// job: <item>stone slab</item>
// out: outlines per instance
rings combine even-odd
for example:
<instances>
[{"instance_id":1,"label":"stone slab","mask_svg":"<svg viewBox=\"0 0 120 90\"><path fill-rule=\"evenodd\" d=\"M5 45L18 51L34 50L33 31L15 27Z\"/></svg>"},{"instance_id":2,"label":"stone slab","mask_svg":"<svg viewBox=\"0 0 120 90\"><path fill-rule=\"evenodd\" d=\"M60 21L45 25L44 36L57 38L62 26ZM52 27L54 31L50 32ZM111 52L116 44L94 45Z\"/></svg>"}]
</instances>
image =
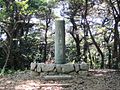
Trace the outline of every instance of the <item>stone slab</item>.
<instances>
[{"instance_id":1,"label":"stone slab","mask_svg":"<svg viewBox=\"0 0 120 90\"><path fill-rule=\"evenodd\" d=\"M42 72L42 65L45 65L42 63L37 63L37 69L36 67L37 72Z\"/></svg>"},{"instance_id":2,"label":"stone slab","mask_svg":"<svg viewBox=\"0 0 120 90\"><path fill-rule=\"evenodd\" d=\"M90 67L86 64L88 63L82 62L80 64L80 70L88 70L89 68Z\"/></svg>"},{"instance_id":3,"label":"stone slab","mask_svg":"<svg viewBox=\"0 0 120 90\"><path fill-rule=\"evenodd\" d=\"M53 72L55 68L55 64L45 64L43 65L42 66L42 71L45 72L51 72L52 71Z\"/></svg>"},{"instance_id":4,"label":"stone slab","mask_svg":"<svg viewBox=\"0 0 120 90\"><path fill-rule=\"evenodd\" d=\"M61 73L62 73L62 64L56 64L56 72Z\"/></svg>"},{"instance_id":5,"label":"stone slab","mask_svg":"<svg viewBox=\"0 0 120 90\"><path fill-rule=\"evenodd\" d=\"M73 64L75 68L76 73L77 72L80 71L80 64Z\"/></svg>"},{"instance_id":6,"label":"stone slab","mask_svg":"<svg viewBox=\"0 0 120 90\"><path fill-rule=\"evenodd\" d=\"M70 87L72 85L70 84L40 84L40 87L50 87L54 86L61 87Z\"/></svg>"},{"instance_id":7,"label":"stone slab","mask_svg":"<svg viewBox=\"0 0 120 90\"><path fill-rule=\"evenodd\" d=\"M65 73L69 73L73 71L74 71L74 67L73 64L63 64L62 67L62 72Z\"/></svg>"},{"instance_id":8,"label":"stone slab","mask_svg":"<svg viewBox=\"0 0 120 90\"><path fill-rule=\"evenodd\" d=\"M42 77L46 80L69 80L73 78L71 75L47 75Z\"/></svg>"},{"instance_id":9,"label":"stone slab","mask_svg":"<svg viewBox=\"0 0 120 90\"><path fill-rule=\"evenodd\" d=\"M32 70L36 70L35 69L37 65L37 63L36 62L32 62L30 66L31 71Z\"/></svg>"}]
</instances>

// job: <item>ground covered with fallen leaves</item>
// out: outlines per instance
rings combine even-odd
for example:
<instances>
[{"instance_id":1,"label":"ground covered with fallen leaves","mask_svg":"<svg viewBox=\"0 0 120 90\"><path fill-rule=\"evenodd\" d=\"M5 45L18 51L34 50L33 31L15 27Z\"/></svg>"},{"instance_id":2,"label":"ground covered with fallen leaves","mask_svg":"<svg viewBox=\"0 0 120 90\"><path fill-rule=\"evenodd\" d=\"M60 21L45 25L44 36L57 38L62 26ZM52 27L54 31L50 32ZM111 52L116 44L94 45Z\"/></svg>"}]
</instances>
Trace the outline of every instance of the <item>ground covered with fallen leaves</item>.
<instances>
[{"instance_id":1,"label":"ground covered with fallen leaves","mask_svg":"<svg viewBox=\"0 0 120 90\"><path fill-rule=\"evenodd\" d=\"M77 75L73 75L73 79L69 80L44 80L42 76L33 76L31 75L29 70L24 70L26 71L22 71L16 72L13 74L8 75L0 77L0 90L120 90L120 73L119 71L109 70L90 70L88 74L84 76ZM61 86L65 84L68 84L68 86L64 87Z\"/></svg>"}]
</instances>

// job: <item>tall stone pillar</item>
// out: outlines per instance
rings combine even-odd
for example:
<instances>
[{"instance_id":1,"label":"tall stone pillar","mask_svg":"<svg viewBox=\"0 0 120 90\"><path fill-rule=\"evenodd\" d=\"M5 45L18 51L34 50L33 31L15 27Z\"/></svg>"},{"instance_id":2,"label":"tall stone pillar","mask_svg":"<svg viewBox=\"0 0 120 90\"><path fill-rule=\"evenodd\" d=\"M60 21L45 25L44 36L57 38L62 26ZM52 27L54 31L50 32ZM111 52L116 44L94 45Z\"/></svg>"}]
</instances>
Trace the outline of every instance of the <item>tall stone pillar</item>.
<instances>
[{"instance_id":1,"label":"tall stone pillar","mask_svg":"<svg viewBox=\"0 0 120 90\"><path fill-rule=\"evenodd\" d=\"M64 64L66 62L65 59L65 21L63 20L56 20L55 23L55 63L58 64Z\"/></svg>"}]
</instances>

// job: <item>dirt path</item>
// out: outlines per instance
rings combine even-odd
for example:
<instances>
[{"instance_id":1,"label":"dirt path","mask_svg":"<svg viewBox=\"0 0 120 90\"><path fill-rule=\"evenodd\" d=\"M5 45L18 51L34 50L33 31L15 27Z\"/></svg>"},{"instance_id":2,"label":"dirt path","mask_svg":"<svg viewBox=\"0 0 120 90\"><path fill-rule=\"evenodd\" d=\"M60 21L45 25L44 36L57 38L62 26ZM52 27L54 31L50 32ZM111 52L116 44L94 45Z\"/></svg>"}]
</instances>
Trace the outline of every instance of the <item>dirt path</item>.
<instances>
[{"instance_id":1,"label":"dirt path","mask_svg":"<svg viewBox=\"0 0 120 90\"><path fill-rule=\"evenodd\" d=\"M27 71L17 72L11 75L6 76L2 77L0 77L0 90L120 90L120 72L111 71L107 70L100 70L95 71L91 70L87 76L74 75L74 78L70 80L59 80L55 81L51 80L47 81L45 80L40 76L38 76L34 77L30 75L30 71Z\"/></svg>"}]
</instances>

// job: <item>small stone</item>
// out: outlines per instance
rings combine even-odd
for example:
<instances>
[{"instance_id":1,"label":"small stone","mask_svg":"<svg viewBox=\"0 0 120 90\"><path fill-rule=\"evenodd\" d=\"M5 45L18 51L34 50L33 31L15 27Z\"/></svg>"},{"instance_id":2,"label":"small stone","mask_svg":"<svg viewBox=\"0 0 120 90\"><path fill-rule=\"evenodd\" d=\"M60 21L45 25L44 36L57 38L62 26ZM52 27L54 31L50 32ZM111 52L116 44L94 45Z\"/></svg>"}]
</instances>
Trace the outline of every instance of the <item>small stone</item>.
<instances>
[{"instance_id":1,"label":"small stone","mask_svg":"<svg viewBox=\"0 0 120 90\"><path fill-rule=\"evenodd\" d=\"M88 63L82 62L81 61L80 68L82 70L88 70L89 68L87 64Z\"/></svg>"},{"instance_id":2,"label":"small stone","mask_svg":"<svg viewBox=\"0 0 120 90\"><path fill-rule=\"evenodd\" d=\"M75 70L76 72L80 71L80 64L74 64Z\"/></svg>"},{"instance_id":3,"label":"small stone","mask_svg":"<svg viewBox=\"0 0 120 90\"><path fill-rule=\"evenodd\" d=\"M38 72L42 72L42 67L43 63L37 63L37 67L36 71Z\"/></svg>"},{"instance_id":4,"label":"small stone","mask_svg":"<svg viewBox=\"0 0 120 90\"><path fill-rule=\"evenodd\" d=\"M55 64L46 64L42 65L42 71L45 72L49 72L54 71L55 67Z\"/></svg>"},{"instance_id":5,"label":"small stone","mask_svg":"<svg viewBox=\"0 0 120 90\"><path fill-rule=\"evenodd\" d=\"M62 72L65 73L69 73L73 71L74 71L74 67L73 64L63 64L62 67Z\"/></svg>"},{"instance_id":6,"label":"small stone","mask_svg":"<svg viewBox=\"0 0 120 90\"><path fill-rule=\"evenodd\" d=\"M37 65L37 63L36 62L32 62L30 66L31 68L30 69L34 71Z\"/></svg>"}]
</instances>

